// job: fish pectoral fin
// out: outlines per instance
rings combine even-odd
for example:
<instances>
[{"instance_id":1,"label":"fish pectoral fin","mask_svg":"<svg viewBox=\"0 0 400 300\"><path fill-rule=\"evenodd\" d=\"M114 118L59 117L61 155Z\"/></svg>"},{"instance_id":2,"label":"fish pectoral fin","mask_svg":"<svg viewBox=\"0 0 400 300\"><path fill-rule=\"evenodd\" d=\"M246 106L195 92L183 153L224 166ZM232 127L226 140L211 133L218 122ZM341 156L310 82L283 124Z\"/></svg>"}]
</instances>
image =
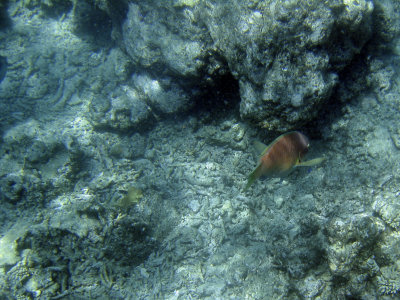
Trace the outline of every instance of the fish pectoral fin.
<instances>
[{"instance_id":1,"label":"fish pectoral fin","mask_svg":"<svg viewBox=\"0 0 400 300\"><path fill-rule=\"evenodd\" d=\"M296 165L299 166L313 166L318 164L322 162L327 158L324 157L318 157L320 158L316 158L308 161L302 162L300 162Z\"/></svg>"}]
</instances>

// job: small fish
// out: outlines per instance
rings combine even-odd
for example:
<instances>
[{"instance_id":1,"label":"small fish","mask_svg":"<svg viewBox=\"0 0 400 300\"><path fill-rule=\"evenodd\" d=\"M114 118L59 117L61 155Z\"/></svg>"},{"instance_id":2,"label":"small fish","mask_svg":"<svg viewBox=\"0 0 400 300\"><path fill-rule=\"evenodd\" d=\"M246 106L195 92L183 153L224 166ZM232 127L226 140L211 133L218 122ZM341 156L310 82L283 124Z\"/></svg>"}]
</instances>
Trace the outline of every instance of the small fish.
<instances>
[{"instance_id":1,"label":"small fish","mask_svg":"<svg viewBox=\"0 0 400 300\"><path fill-rule=\"evenodd\" d=\"M251 186L256 179L263 175L270 176L281 176L287 174L294 166L312 166L321 163L325 158L322 157L303 162L301 161L308 151L309 145L309 141L307 137L301 133L296 131L294 131L282 135L277 138L268 146L262 145L263 148L265 148L261 154L260 162L253 172L249 175L247 184L244 190L245 191Z\"/></svg>"}]
</instances>

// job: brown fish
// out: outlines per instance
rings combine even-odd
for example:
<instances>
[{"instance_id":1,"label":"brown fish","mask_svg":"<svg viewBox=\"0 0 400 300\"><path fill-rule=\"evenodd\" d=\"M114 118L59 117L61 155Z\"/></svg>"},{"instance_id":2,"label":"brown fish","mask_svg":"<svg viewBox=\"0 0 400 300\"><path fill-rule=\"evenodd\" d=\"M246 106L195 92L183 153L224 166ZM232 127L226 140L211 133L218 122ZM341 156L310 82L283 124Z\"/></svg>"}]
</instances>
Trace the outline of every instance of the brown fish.
<instances>
[{"instance_id":1,"label":"brown fish","mask_svg":"<svg viewBox=\"0 0 400 300\"><path fill-rule=\"evenodd\" d=\"M268 146L264 150L261 154L260 162L253 172L249 175L247 184L244 190L246 191L256 179L263 175L270 176L281 176L290 171L294 166L312 166L321 162L325 159L322 157L310 160L311 161L302 162L302 160L308 151L309 145L309 141L307 137L300 132L294 131L282 135L277 138Z\"/></svg>"}]
</instances>

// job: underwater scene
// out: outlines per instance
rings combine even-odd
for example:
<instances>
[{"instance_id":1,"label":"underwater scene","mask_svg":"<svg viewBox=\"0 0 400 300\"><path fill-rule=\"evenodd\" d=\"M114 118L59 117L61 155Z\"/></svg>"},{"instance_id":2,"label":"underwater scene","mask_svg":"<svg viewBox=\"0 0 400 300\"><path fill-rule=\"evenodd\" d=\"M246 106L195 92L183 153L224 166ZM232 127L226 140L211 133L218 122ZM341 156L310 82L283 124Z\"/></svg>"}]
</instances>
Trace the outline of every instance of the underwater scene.
<instances>
[{"instance_id":1,"label":"underwater scene","mask_svg":"<svg viewBox=\"0 0 400 300\"><path fill-rule=\"evenodd\" d=\"M327 299L400 299L400 1L396 0L96 0L0 0L0 299Z\"/></svg>"}]
</instances>

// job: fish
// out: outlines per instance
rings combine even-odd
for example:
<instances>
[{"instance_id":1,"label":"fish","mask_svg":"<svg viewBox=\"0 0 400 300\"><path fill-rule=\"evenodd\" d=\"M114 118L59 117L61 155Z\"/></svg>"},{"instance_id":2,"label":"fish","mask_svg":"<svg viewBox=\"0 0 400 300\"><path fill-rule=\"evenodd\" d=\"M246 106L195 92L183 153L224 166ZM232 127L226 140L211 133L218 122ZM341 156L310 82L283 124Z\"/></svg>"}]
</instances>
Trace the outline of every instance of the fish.
<instances>
[{"instance_id":1,"label":"fish","mask_svg":"<svg viewBox=\"0 0 400 300\"><path fill-rule=\"evenodd\" d=\"M248 177L247 183L244 189L245 192L259 177L264 176L272 177L277 176L283 176L290 172L295 166L313 166L318 164L325 160L324 156L307 161L301 161L307 153L310 145L308 138L300 132L296 131L292 131L281 135L273 141L270 145L266 146L264 144L260 143L256 146L264 148L261 154L259 163L252 173Z\"/></svg>"}]
</instances>

